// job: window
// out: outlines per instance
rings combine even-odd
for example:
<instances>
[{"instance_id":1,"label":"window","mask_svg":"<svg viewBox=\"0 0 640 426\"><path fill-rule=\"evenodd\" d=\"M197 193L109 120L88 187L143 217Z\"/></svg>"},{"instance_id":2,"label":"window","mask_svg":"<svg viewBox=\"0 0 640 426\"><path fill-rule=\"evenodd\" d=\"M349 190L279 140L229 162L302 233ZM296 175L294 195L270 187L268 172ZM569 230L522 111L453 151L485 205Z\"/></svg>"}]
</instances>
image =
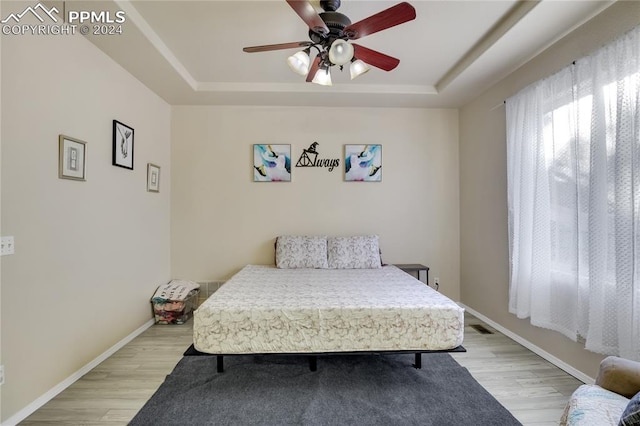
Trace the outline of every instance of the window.
<instances>
[{"instance_id":1,"label":"window","mask_svg":"<svg viewBox=\"0 0 640 426\"><path fill-rule=\"evenodd\" d=\"M558 331L576 341L579 335L585 338L587 350L640 360L640 26L603 48L552 76L529 86L507 100L507 153L510 257L510 311L520 318L530 318L531 324Z\"/></svg>"}]
</instances>

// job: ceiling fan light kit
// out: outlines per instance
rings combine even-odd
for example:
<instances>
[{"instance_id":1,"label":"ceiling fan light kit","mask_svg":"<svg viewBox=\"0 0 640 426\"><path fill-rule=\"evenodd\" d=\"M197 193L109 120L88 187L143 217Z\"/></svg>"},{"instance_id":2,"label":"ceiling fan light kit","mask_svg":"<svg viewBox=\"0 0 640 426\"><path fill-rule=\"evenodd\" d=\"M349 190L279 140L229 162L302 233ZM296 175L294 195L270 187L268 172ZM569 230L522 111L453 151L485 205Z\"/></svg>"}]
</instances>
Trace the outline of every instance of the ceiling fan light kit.
<instances>
[{"instance_id":1,"label":"ceiling fan light kit","mask_svg":"<svg viewBox=\"0 0 640 426\"><path fill-rule=\"evenodd\" d=\"M310 55L310 48L307 48L302 51L298 52L287 59L287 63L292 70L299 75L306 76L309 72L311 64Z\"/></svg>"},{"instance_id":2,"label":"ceiling fan light kit","mask_svg":"<svg viewBox=\"0 0 640 426\"><path fill-rule=\"evenodd\" d=\"M332 86L331 73L330 75L329 68L327 67L322 67L324 68L319 68L314 77L311 82L321 85L326 86Z\"/></svg>"},{"instance_id":3,"label":"ceiling fan light kit","mask_svg":"<svg viewBox=\"0 0 640 426\"><path fill-rule=\"evenodd\" d=\"M286 0L289 5L308 25L310 42L306 41L246 47L242 50L249 53L305 47L305 49L287 57L287 63L294 72L300 75L306 75L306 81L328 86L332 85L330 70L331 66L338 66L341 71L345 65L350 63L350 77L354 79L370 70L370 65L388 72L396 68L400 61L383 53L349 42L412 20L416 17L415 9L406 1L352 24L348 17L337 11L341 4L340 0L321 0L320 5L325 12L318 13L308 0ZM318 51L315 57L311 62L311 47Z\"/></svg>"},{"instance_id":4,"label":"ceiling fan light kit","mask_svg":"<svg viewBox=\"0 0 640 426\"><path fill-rule=\"evenodd\" d=\"M336 39L331 45L329 52L329 59L332 64L338 65L342 66L350 62L353 57L354 53L354 49L352 45L346 41L342 39Z\"/></svg>"},{"instance_id":5,"label":"ceiling fan light kit","mask_svg":"<svg viewBox=\"0 0 640 426\"><path fill-rule=\"evenodd\" d=\"M369 71L370 69L369 65L368 65L363 61L359 59L355 59L351 61L350 70L350 76L352 80L365 73Z\"/></svg>"}]
</instances>

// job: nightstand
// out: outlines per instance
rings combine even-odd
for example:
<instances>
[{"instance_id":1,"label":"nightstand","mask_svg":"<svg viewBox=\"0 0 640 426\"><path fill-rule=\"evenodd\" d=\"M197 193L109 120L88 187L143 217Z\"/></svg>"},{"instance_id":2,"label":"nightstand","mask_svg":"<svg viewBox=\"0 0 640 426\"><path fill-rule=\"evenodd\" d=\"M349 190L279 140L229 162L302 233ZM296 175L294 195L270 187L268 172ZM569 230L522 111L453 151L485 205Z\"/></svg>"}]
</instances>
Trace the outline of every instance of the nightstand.
<instances>
[{"instance_id":1,"label":"nightstand","mask_svg":"<svg viewBox=\"0 0 640 426\"><path fill-rule=\"evenodd\" d=\"M393 264L397 267L407 273L414 276L419 280L421 280L420 273L424 270L425 276L425 284L429 285L429 267L421 264Z\"/></svg>"}]
</instances>

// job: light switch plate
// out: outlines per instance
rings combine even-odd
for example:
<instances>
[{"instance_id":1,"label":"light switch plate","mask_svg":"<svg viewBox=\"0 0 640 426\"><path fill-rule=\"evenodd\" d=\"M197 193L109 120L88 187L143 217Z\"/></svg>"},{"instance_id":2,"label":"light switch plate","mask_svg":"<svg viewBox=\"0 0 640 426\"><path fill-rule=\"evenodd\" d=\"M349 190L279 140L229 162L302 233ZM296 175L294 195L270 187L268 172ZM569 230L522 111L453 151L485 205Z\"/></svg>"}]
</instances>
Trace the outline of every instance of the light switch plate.
<instances>
[{"instance_id":1,"label":"light switch plate","mask_svg":"<svg viewBox=\"0 0 640 426\"><path fill-rule=\"evenodd\" d=\"M0 237L0 255L4 256L5 255L10 255L15 253L15 248L14 237L12 236L8 236L4 237Z\"/></svg>"}]
</instances>

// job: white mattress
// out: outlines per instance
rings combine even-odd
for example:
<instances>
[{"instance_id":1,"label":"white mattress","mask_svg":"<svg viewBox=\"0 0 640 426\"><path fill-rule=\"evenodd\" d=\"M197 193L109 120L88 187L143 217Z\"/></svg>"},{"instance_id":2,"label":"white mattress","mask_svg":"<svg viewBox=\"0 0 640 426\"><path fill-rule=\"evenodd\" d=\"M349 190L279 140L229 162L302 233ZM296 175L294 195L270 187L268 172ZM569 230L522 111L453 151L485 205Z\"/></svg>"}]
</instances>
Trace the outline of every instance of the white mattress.
<instances>
[{"instance_id":1,"label":"white mattress","mask_svg":"<svg viewBox=\"0 0 640 426\"><path fill-rule=\"evenodd\" d=\"M218 354L269 353L302 353L407 350L447 350L458 346L463 342L464 310L454 302L396 267L388 266L378 269L280 269L270 266L248 265L235 275L194 312L194 346L199 351Z\"/></svg>"}]
</instances>

